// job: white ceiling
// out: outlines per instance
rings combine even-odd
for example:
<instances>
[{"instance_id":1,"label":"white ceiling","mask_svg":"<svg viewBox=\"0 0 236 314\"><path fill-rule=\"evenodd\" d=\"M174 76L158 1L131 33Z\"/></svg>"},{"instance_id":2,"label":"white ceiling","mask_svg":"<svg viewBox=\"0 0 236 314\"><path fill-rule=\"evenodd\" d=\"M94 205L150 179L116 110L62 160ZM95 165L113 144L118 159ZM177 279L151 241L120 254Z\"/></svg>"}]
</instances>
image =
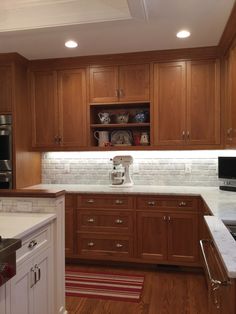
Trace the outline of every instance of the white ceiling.
<instances>
[{"instance_id":1,"label":"white ceiling","mask_svg":"<svg viewBox=\"0 0 236 314\"><path fill-rule=\"evenodd\" d=\"M235 0L0 0L0 52L17 52L30 59L53 58L102 54L129 52L209 46L217 45L219 41L233 6ZM184 28L190 30L192 34L190 38L182 40L177 39L175 35L177 31ZM74 39L78 41L80 47L70 50L64 47L64 42L69 39Z\"/></svg>"}]
</instances>

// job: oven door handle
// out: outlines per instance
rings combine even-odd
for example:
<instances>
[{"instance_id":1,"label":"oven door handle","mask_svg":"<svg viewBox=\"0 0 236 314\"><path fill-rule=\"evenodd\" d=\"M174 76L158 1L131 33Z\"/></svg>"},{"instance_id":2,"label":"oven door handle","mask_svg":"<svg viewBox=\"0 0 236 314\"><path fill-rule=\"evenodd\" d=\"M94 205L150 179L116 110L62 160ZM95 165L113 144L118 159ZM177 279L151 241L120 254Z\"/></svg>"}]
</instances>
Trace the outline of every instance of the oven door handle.
<instances>
[{"instance_id":1,"label":"oven door handle","mask_svg":"<svg viewBox=\"0 0 236 314\"><path fill-rule=\"evenodd\" d=\"M212 244L213 242L212 240L208 239L204 239L200 240L200 246L202 253L203 257L207 272L209 279L212 285L219 285L228 286L226 285L230 284L230 280L223 280L223 281L216 279L214 279L211 273L210 267L208 262L205 250L204 245L208 243L208 244Z\"/></svg>"}]
</instances>

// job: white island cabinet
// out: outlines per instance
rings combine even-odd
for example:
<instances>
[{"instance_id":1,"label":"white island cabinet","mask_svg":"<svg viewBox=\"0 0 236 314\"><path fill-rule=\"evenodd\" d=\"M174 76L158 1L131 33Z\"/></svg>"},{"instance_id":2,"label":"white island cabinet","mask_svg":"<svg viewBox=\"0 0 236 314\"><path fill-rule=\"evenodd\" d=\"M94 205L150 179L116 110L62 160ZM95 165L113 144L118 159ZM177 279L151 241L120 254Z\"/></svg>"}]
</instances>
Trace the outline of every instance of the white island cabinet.
<instances>
[{"instance_id":1,"label":"white island cabinet","mask_svg":"<svg viewBox=\"0 0 236 314\"><path fill-rule=\"evenodd\" d=\"M0 232L3 238L17 238L22 240L22 247L16 251L16 275L4 285L0 288L0 314L66 314L65 303L65 268L64 245L64 195L59 197L51 198L43 198L39 199L34 196L33 198L18 198L0 197L0 201L3 209L0 213ZM31 203L32 211L27 213L15 211L19 202L26 202ZM9 209L9 203L13 209L11 212L5 209Z\"/></svg>"}]
</instances>

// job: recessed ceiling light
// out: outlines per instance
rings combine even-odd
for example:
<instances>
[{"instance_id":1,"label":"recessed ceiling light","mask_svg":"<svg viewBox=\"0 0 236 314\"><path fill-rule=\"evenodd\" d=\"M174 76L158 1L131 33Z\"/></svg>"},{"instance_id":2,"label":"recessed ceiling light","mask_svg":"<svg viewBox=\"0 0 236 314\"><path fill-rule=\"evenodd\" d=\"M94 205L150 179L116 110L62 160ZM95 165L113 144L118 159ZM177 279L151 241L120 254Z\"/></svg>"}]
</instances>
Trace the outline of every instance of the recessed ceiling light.
<instances>
[{"instance_id":1,"label":"recessed ceiling light","mask_svg":"<svg viewBox=\"0 0 236 314\"><path fill-rule=\"evenodd\" d=\"M68 48L75 48L79 45L78 44L77 42L73 40L70 40L65 42L65 46Z\"/></svg>"},{"instance_id":2,"label":"recessed ceiling light","mask_svg":"<svg viewBox=\"0 0 236 314\"><path fill-rule=\"evenodd\" d=\"M190 36L190 32L186 30L182 30L180 31L175 35L179 38L186 38Z\"/></svg>"}]
</instances>

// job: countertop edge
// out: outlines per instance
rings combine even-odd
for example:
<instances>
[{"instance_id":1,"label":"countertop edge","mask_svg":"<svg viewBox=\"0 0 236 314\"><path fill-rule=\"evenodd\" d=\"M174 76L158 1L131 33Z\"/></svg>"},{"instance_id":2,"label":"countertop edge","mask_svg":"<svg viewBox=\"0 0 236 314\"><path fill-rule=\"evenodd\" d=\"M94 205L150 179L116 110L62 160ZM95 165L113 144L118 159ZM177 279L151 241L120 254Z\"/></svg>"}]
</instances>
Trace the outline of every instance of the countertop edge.
<instances>
[{"instance_id":1,"label":"countertop edge","mask_svg":"<svg viewBox=\"0 0 236 314\"><path fill-rule=\"evenodd\" d=\"M14 190L0 190L0 197L28 197L47 198L55 198L65 195L66 191L64 190L42 189L18 189Z\"/></svg>"}]
</instances>

